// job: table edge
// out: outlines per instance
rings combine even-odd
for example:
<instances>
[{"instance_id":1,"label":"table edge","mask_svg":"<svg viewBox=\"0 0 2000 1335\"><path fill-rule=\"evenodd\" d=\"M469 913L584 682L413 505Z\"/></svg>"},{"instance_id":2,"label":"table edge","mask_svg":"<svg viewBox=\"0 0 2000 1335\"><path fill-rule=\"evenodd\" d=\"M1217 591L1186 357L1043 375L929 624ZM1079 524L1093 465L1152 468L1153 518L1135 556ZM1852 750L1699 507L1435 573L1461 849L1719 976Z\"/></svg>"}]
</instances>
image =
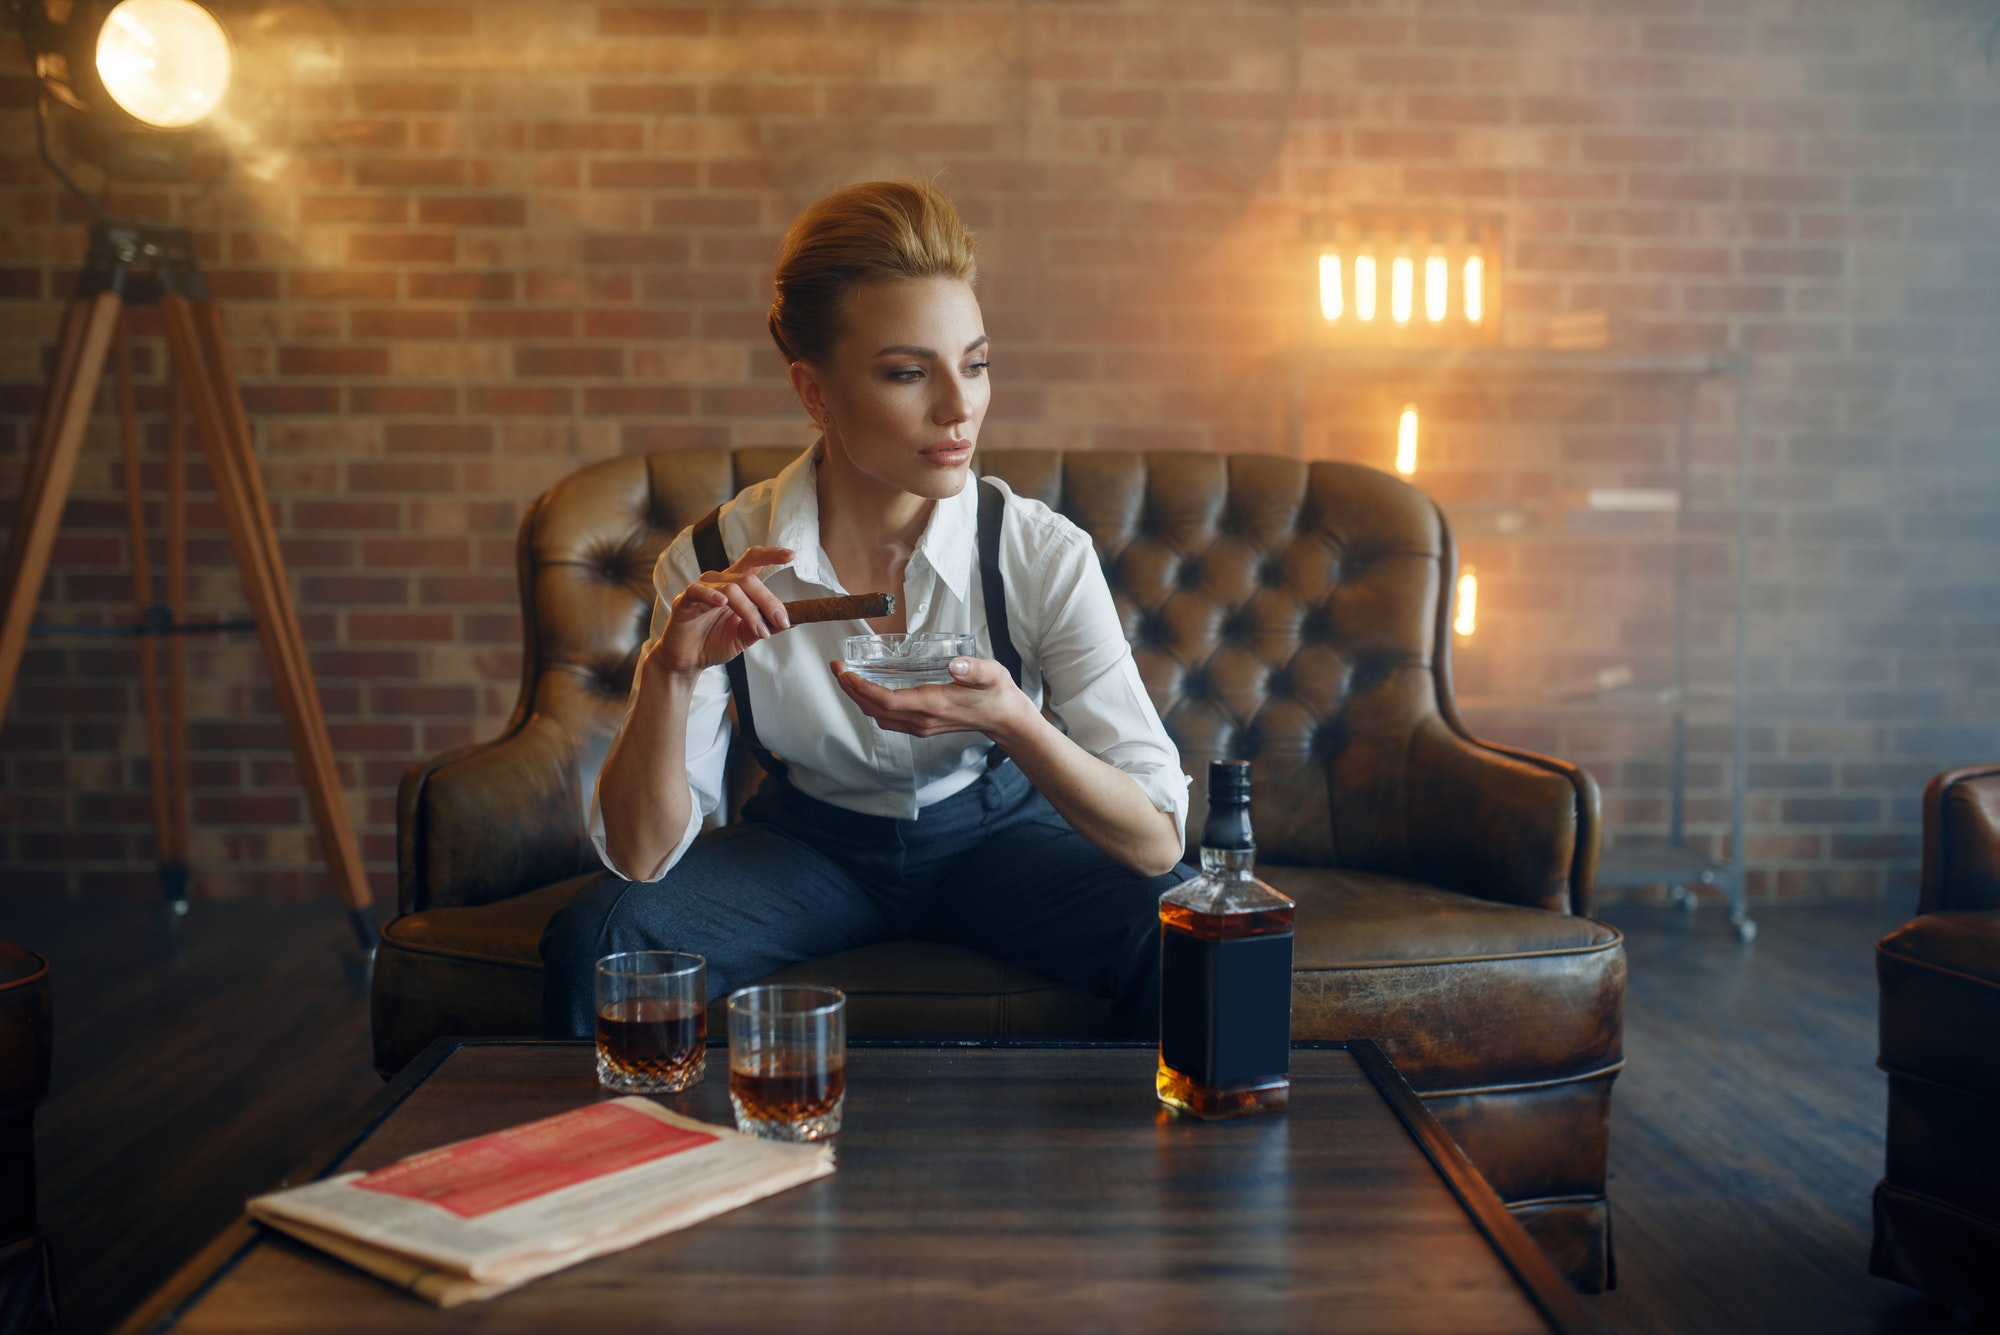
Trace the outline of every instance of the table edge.
<instances>
[{"instance_id":1,"label":"table edge","mask_svg":"<svg viewBox=\"0 0 2000 1335\"><path fill-rule=\"evenodd\" d=\"M1558 1335L1603 1335L1604 1327L1582 1302L1373 1039L1293 1041L1294 1051L1347 1051L1531 1303ZM280 1187L328 1176L451 1057L463 1048L588 1046L588 1039L468 1038L437 1038L350 1119L349 1123L276 1184ZM170 1329L265 1238L267 1232L242 1215L178 1270L116 1329L113 1335L149 1335ZM1064 1050L1153 1048L1153 1041L1133 1039L1049 1040L994 1038L854 1038L847 1045L859 1049L905 1049Z\"/></svg>"}]
</instances>

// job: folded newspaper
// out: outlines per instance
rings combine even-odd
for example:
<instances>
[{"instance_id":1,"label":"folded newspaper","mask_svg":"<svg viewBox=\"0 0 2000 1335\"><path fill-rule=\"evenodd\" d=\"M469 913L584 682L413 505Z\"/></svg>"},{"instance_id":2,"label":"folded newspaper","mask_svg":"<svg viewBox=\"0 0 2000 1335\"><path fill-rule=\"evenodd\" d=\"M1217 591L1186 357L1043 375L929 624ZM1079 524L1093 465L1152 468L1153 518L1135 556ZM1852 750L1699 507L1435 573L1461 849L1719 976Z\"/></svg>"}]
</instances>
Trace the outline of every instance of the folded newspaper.
<instances>
[{"instance_id":1,"label":"folded newspaper","mask_svg":"<svg viewBox=\"0 0 2000 1335\"><path fill-rule=\"evenodd\" d=\"M644 1098L627 1096L429 1151L368 1173L351 1173L255 1198L246 1203L252 1217L441 1306L486 1299L578 1262L629 1247L835 1171L830 1145L769 1142L678 1115Z\"/></svg>"}]
</instances>

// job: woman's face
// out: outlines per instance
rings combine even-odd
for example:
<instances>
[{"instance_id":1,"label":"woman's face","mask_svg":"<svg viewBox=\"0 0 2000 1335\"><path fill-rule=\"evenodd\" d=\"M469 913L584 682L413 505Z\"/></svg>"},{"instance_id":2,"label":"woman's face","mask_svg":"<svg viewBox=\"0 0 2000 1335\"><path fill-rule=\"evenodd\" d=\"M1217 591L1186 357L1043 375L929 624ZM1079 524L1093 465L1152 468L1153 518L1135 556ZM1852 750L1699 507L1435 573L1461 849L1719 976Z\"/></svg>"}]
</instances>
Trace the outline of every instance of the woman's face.
<instances>
[{"instance_id":1,"label":"woman's face","mask_svg":"<svg viewBox=\"0 0 2000 1335\"><path fill-rule=\"evenodd\" d=\"M989 398L986 335L978 302L968 283L943 278L862 283L847 291L842 308L842 335L826 365L794 365L792 378L809 412L827 428L828 446L858 471L890 487L932 500L955 496L964 486Z\"/></svg>"}]
</instances>

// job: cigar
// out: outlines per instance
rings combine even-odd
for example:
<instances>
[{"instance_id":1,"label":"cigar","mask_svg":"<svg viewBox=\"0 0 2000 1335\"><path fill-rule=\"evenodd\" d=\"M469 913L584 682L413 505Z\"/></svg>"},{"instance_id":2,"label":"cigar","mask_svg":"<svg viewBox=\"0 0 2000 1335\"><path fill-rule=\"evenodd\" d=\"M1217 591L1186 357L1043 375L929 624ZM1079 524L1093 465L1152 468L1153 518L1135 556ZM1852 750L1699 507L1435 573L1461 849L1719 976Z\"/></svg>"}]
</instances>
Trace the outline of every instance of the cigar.
<instances>
[{"instance_id":1,"label":"cigar","mask_svg":"<svg viewBox=\"0 0 2000 1335\"><path fill-rule=\"evenodd\" d=\"M895 595L886 593L869 594L790 601L783 604L791 625L857 619L872 619L892 615L896 605Z\"/></svg>"}]
</instances>

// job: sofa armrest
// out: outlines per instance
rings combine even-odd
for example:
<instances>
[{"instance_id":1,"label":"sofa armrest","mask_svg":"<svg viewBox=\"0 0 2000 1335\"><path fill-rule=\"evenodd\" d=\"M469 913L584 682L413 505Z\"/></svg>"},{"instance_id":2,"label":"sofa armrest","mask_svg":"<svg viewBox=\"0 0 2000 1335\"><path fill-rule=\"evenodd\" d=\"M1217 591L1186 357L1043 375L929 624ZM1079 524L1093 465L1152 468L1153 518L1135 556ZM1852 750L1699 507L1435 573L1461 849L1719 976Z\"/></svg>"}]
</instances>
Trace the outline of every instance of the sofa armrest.
<instances>
[{"instance_id":1,"label":"sofa armrest","mask_svg":"<svg viewBox=\"0 0 2000 1335\"><path fill-rule=\"evenodd\" d=\"M2000 764L1944 772L1935 776L1926 787L1923 808L1923 843L1919 914L1945 910L2000 910Z\"/></svg>"},{"instance_id":2,"label":"sofa armrest","mask_svg":"<svg viewBox=\"0 0 2000 1335\"><path fill-rule=\"evenodd\" d=\"M1406 773L1406 823L1413 872L1423 880L1476 898L1590 916L1599 840L1599 791L1592 776L1572 764L1530 752L1474 740L1435 714L1421 723L1411 740Z\"/></svg>"},{"instance_id":3,"label":"sofa armrest","mask_svg":"<svg viewBox=\"0 0 2000 1335\"><path fill-rule=\"evenodd\" d=\"M500 740L448 752L417 764L405 773L398 793L398 860L400 909L404 912L496 902L596 868L598 861L585 829L577 745L564 725L547 713L535 712Z\"/></svg>"}]
</instances>

